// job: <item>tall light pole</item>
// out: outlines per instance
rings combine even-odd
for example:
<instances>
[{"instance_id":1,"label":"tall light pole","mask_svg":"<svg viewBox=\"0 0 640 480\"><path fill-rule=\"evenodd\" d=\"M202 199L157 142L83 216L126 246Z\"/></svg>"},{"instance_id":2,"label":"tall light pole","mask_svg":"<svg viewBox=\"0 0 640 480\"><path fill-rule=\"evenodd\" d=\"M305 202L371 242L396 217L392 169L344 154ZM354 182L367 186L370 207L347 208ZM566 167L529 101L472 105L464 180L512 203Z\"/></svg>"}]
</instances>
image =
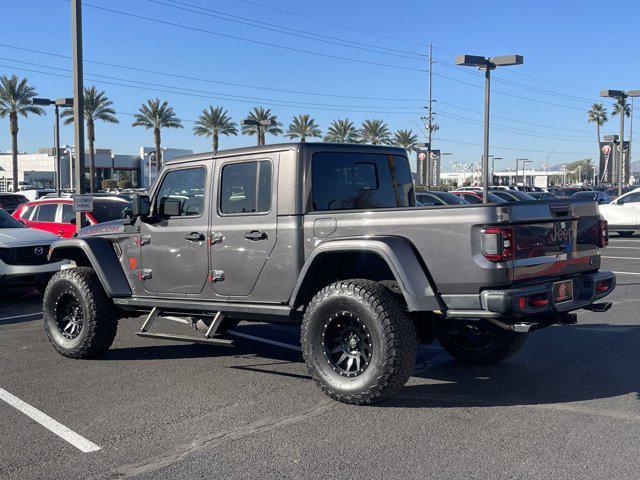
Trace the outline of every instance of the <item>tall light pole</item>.
<instances>
[{"instance_id":1,"label":"tall light pole","mask_svg":"<svg viewBox=\"0 0 640 480\"><path fill-rule=\"evenodd\" d=\"M635 97L640 96L640 90L632 90L628 91L618 90L603 90L599 93L601 97L605 97L618 99L620 103L620 123L619 148L617 151L617 164L616 168L618 185L618 196L622 196L624 147L624 122L626 101L627 97Z\"/></svg>"},{"instance_id":2,"label":"tall light pole","mask_svg":"<svg viewBox=\"0 0 640 480\"><path fill-rule=\"evenodd\" d=\"M258 145L260 145L261 135L263 127L266 135L266 128L270 126L274 126L277 122L273 119L259 120L255 120L247 118L241 121L241 125L247 125L256 126L258 131Z\"/></svg>"},{"instance_id":3,"label":"tall light pole","mask_svg":"<svg viewBox=\"0 0 640 480\"><path fill-rule=\"evenodd\" d=\"M56 188L57 196L60 197L62 188L61 185L61 157L59 125L60 118L59 111L60 107L73 107L73 98L59 98L54 100L45 98L33 98L31 102L35 105L42 105L46 106L53 105L55 106L54 140L54 145L56 164L55 168L56 174Z\"/></svg>"},{"instance_id":4,"label":"tall light pole","mask_svg":"<svg viewBox=\"0 0 640 480\"><path fill-rule=\"evenodd\" d=\"M522 159L523 171L523 185L526 186L527 186L526 173L526 168L527 164L529 164L533 163L533 161L525 159Z\"/></svg>"},{"instance_id":5,"label":"tall light pole","mask_svg":"<svg viewBox=\"0 0 640 480\"><path fill-rule=\"evenodd\" d=\"M77 194L82 194L86 192L84 165L85 148L84 147L84 125L83 70L82 35L82 4L81 0L71 0L72 18L73 73L74 93L74 100L73 104L74 112L75 161L76 170L75 171L75 189ZM76 212L76 230L82 228L83 220L83 216L82 212Z\"/></svg>"},{"instance_id":6,"label":"tall light pole","mask_svg":"<svg viewBox=\"0 0 640 480\"><path fill-rule=\"evenodd\" d=\"M488 170L489 150L490 87L490 72L500 66L518 65L523 64L523 57L519 55L511 55L488 58L472 55L461 55L456 58L456 65L473 66L485 71L485 101L484 124L484 150L482 166L483 170L482 178L483 188L483 203L488 203L488 192L489 174Z\"/></svg>"}]
</instances>

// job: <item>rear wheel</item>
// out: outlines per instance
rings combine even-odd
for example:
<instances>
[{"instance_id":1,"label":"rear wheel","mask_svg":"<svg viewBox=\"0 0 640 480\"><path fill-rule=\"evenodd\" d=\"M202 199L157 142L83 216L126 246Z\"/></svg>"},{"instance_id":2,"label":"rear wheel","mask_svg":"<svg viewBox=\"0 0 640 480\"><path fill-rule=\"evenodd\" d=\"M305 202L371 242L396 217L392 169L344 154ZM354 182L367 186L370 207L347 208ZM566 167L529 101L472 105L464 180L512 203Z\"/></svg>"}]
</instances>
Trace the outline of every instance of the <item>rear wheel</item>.
<instances>
[{"instance_id":1,"label":"rear wheel","mask_svg":"<svg viewBox=\"0 0 640 480\"><path fill-rule=\"evenodd\" d=\"M617 232L620 237L624 237L626 238L635 236L634 235L635 231L621 231Z\"/></svg>"},{"instance_id":2,"label":"rear wheel","mask_svg":"<svg viewBox=\"0 0 640 480\"><path fill-rule=\"evenodd\" d=\"M459 362L468 364L487 365L499 363L514 355L521 349L525 342L527 334L508 331L484 322L470 322L453 331L445 331L438 336L438 340L442 347Z\"/></svg>"},{"instance_id":3,"label":"rear wheel","mask_svg":"<svg viewBox=\"0 0 640 480\"><path fill-rule=\"evenodd\" d=\"M346 403L357 404L371 404L390 396L402 388L412 373L416 354L416 333L412 321L408 316L402 299L380 284L369 280L344 280L326 287L316 294L307 307L303 318L301 336L303 356L310 374L322 390L333 399Z\"/></svg>"},{"instance_id":4,"label":"rear wheel","mask_svg":"<svg viewBox=\"0 0 640 480\"><path fill-rule=\"evenodd\" d=\"M44 294L43 307L45 329L54 348L62 355L73 358L95 358L106 352L115 338L118 317L114 305L106 295L93 269L88 267L78 267L63 270L55 274L49 282Z\"/></svg>"}]
</instances>

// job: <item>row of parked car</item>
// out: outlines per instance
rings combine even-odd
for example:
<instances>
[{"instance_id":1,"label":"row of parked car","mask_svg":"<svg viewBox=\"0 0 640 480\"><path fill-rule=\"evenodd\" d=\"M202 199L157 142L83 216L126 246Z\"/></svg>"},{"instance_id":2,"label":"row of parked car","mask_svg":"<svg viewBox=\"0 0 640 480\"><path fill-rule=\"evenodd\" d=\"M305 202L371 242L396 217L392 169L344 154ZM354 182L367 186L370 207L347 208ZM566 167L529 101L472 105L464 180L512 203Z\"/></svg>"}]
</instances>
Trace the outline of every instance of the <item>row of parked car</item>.
<instances>
[{"instance_id":1,"label":"row of parked car","mask_svg":"<svg viewBox=\"0 0 640 480\"><path fill-rule=\"evenodd\" d=\"M51 275L60 269L64 262L49 262L48 255L50 246L56 239L72 237L76 230L76 218L73 209L73 201L70 194L56 195L47 194L36 200L31 200L21 193L0 193L0 286L27 287L36 287L40 292L44 289ZM94 193L94 207L93 212L86 214L86 226L122 218L123 211L130 205L131 196L126 193Z\"/></svg>"},{"instance_id":2,"label":"row of parked car","mask_svg":"<svg viewBox=\"0 0 640 480\"><path fill-rule=\"evenodd\" d=\"M488 199L491 204L507 204L519 202L529 202L560 200L593 201L598 204L601 215L607 220L610 231L615 232L622 236L633 236L636 230L640 230L640 188L625 187L623 195L613 200L609 190L587 190L580 188L562 187L554 190L546 191L541 189L525 191L502 186L491 186L489 190ZM483 202L483 191L476 187L466 187L451 192L439 191L426 191L416 193L416 206L434 206L468 204L479 204Z\"/></svg>"}]
</instances>

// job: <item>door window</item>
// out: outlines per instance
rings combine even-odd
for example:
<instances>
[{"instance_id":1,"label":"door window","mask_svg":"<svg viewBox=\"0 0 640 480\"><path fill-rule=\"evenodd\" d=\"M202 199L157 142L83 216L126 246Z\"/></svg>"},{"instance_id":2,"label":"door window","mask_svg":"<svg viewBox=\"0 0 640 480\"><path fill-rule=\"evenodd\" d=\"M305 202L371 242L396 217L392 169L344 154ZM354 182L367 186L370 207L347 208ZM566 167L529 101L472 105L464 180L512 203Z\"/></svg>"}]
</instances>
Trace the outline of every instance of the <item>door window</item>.
<instances>
[{"instance_id":1,"label":"door window","mask_svg":"<svg viewBox=\"0 0 640 480\"><path fill-rule=\"evenodd\" d=\"M72 220L75 220L76 216L75 212L73 210L73 206L69 204L63 204L62 209L62 214L61 223L71 223Z\"/></svg>"},{"instance_id":2,"label":"door window","mask_svg":"<svg viewBox=\"0 0 640 480\"><path fill-rule=\"evenodd\" d=\"M200 216L204 210L205 181L206 171L204 167L193 168L170 171L164 177L156 198L155 211L161 215L169 217L187 217Z\"/></svg>"},{"instance_id":3,"label":"door window","mask_svg":"<svg viewBox=\"0 0 640 480\"><path fill-rule=\"evenodd\" d=\"M230 164L224 166L222 170L220 192L220 211L221 215L264 213L269 212L271 208L272 162L264 160Z\"/></svg>"},{"instance_id":4,"label":"door window","mask_svg":"<svg viewBox=\"0 0 640 480\"><path fill-rule=\"evenodd\" d=\"M640 200L640 193L632 193L619 200L620 205L621 204L634 203L638 203Z\"/></svg>"},{"instance_id":5,"label":"door window","mask_svg":"<svg viewBox=\"0 0 640 480\"><path fill-rule=\"evenodd\" d=\"M32 218L33 221L42 222L55 222L55 218L58 206L58 204L53 203L51 204L43 204L39 205L36 213L34 218Z\"/></svg>"}]
</instances>

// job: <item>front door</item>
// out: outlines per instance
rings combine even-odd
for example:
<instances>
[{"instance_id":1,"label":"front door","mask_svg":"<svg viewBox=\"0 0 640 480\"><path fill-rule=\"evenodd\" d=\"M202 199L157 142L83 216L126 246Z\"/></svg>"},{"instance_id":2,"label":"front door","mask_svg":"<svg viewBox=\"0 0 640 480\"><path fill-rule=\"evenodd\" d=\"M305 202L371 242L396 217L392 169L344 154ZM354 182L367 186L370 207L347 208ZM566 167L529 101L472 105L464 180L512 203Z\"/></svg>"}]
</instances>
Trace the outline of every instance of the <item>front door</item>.
<instances>
[{"instance_id":1,"label":"front door","mask_svg":"<svg viewBox=\"0 0 640 480\"><path fill-rule=\"evenodd\" d=\"M258 155L240 160L227 161L216 166L216 187L218 203L217 208L212 212L211 235L212 240L211 257L213 287L216 294L231 297L249 297L264 266L276 243L277 206L276 201L277 156Z\"/></svg>"},{"instance_id":2,"label":"front door","mask_svg":"<svg viewBox=\"0 0 640 480\"><path fill-rule=\"evenodd\" d=\"M141 224L140 246L141 260L139 275L143 281L144 289L148 292L173 295L199 294L206 283L209 269L207 247L209 199L207 163L183 168L176 168L165 173L153 198L152 213L151 217Z\"/></svg>"}]
</instances>

